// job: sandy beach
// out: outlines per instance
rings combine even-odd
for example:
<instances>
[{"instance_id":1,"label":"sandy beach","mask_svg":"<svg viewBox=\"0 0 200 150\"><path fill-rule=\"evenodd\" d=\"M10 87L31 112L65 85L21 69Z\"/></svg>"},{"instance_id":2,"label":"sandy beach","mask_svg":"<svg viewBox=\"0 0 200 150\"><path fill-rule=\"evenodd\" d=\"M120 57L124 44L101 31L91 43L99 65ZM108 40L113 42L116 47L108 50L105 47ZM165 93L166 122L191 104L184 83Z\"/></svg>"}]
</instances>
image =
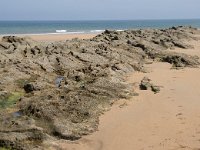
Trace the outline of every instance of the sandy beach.
<instances>
[{"instance_id":1,"label":"sandy beach","mask_svg":"<svg viewBox=\"0 0 200 150\"><path fill-rule=\"evenodd\" d=\"M178 70L171 69L171 64L159 62L155 63L146 66L150 72L148 73L137 73L129 74L126 78L129 83L138 83L133 88L137 87L144 76L149 77L153 83L162 87L160 93L155 94L150 91L142 91L138 89L139 96L128 100L119 100L110 110L100 117L100 121L99 130L93 134L85 137L79 141L63 144L62 148L69 150L119 150L123 149L128 150L198 150L200 147L200 109L199 111L200 103L199 99L200 95L200 83L199 79L200 73L200 68L186 68ZM185 50L177 48L173 51L185 53L200 56L200 42L192 42L195 48Z\"/></svg>"},{"instance_id":2,"label":"sandy beach","mask_svg":"<svg viewBox=\"0 0 200 150\"><path fill-rule=\"evenodd\" d=\"M97 35L98 34L59 34L57 35L32 35L28 37L30 37L34 40L39 41L60 41L69 40L74 38L85 39L89 39Z\"/></svg>"},{"instance_id":3,"label":"sandy beach","mask_svg":"<svg viewBox=\"0 0 200 150\"><path fill-rule=\"evenodd\" d=\"M25 35L21 34L23 35L17 35L15 36L22 37L29 37L34 40L36 41L45 42L63 41L68 40L75 38L84 39L89 39L94 37L98 34L49 34L33 35ZM2 37L4 36L0 36L0 40Z\"/></svg>"}]
</instances>

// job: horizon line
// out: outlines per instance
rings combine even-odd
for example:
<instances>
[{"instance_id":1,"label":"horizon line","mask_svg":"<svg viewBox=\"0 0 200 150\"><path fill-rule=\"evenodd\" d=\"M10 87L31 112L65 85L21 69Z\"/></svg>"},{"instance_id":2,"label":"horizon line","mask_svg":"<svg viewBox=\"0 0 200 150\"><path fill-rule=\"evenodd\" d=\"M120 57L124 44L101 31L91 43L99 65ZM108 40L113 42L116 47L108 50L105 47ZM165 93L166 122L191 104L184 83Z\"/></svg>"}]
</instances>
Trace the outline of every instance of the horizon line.
<instances>
[{"instance_id":1,"label":"horizon line","mask_svg":"<svg viewBox=\"0 0 200 150\"><path fill-rule=\"evenodd\" d=\"M95 19L97 20L93 19L83 19L77 20L79 19L72 19L66 20L62 19L64 20L60 19L58 20L54 19L56 20L50 19L42 19L34 20L36 19L31 20L27 20L25 19L23 20L19 19L13 20L15 19L11 20L0 20L1 21L150 21L165 20L200 20L200 18L181 18L183 19L179 18L175 19L177 18L172 18L170 19Z\"/></svg>"}]
</instances>

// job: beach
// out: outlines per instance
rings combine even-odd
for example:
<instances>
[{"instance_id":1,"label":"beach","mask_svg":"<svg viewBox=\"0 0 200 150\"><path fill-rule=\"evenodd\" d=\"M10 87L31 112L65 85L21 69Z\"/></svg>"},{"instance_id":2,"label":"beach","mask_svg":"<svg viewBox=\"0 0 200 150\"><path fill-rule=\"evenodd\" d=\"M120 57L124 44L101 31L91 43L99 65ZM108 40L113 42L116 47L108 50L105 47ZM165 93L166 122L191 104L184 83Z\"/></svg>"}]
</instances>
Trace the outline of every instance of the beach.
<instances>
[{"instance_id":1,"label":"beach","mask_svg":"<svg viewBox=\"0 0 200 150\"><path fill-rule=\"evenodd\" d=\"M17 1L8 1L1 1L0 18L0 150L200 150L200 16L200 0L182 1L166 0L162 1L138 0L115 0L100 1L94 0L79 1L73 0L63 0L55 1L39 0L29 1L25 0Z\"/></svg>"},{"instance_id":2,"label":"beach","mask_svg":"<svg viewBox=\"0 0 200 150\"><path fill-rule=\"evenodd\" d=\"M66 39L74 38L74 36L68 36L36 37L32 42L29 38L9 37L3 37L1 44L1 76L2 80L0 86L3 90L0 96L5 97L11 95L13 102L13 97L18 93L22 92L22 96L16 100L17 105L10 103L0 103L3 109L0 112L2 117L1 128L0 146L10 147L10 141L13 147L31 148L35 147L35 141L41 141L36 145L41 148L51 149L72 150L119 150L123 149L130 150L177 150L181 149L192 150L198 150L200 146L199 140L200 138L199 93L200 83L198 79L200 75L199 65L200 49L199 39L200 35L199 30L188 27L171 27L173 28L162 30L155 30L151 29L145 30L124 31L120 32L112 31L106 31L99 36L91 35L75 35L76 37L84 40L78 40L66 41ZM46 41L56 40L55 39L62 42L54 42L50 44ZM16 142L16 136L20 138ZM23 143L24 140L30 144ZM146 82L143 84L144 78ZM6 99L10 101L10 97Z\"/></svg>"},{"instance_id":3,"label":"beach","mask_svg":"<svg viewBox=\"0 0 200 150\"><path fill-rule=\"evenodd\" d=\"M149 71L148 73L143 73L139 72L128 74L126 77L127 82L134 84L133 88L138 90L139 96L126 100L122 99L116 102L109 111L100 117L100 122L98 131L77 141L68 143L60 141L59 145L62 149L75 150L119 150L123 149L130 150L180 150L184 149L187 150L198 150L200 146L199 140L200 138L200 109L199 111L200 103L199 98L200 94L199 90L200 86L199 78L200 74L199 68L186 68L177 70L175 69L171 69L171 65L167 63L155 62L151 64L145 64ZM149 77L154 84L161 86L161 93L155 94L150 91L141 91L139 88L139 83L145 76ZM185 50L178 48L171 51L173 51L200 56L200 42L192 42L194 48Z\"/></svg>"},{"instance_id":4,"label":"beach","mask_svg":"<svg viewBox=\"0 0 200 150\"><path fill-rule=\"evenodd\" d=\"M98 34L59 34L57 35L30 35L29 37L36 41L60 41L69 40L75 38L84 39L88 39L92 38Z\"/></svg>"},{"instance_id":5,"label":"beach","mask_svg":"<svg viewBox=\"0 0 200 150\"><path fill-rule=\"evenodd\" d=\"M92 38L98 34L37 34L39 35L35 34L36 35L32 34L28 34L26 35L22 34L20 35L21 34L15 36L24 37L28 37L36 41L45 42L63 41L68 40L75 38L84 39L88 39ZM4 36L0 36L0 40L2 37Z\"/></svg>"}]
</instances>

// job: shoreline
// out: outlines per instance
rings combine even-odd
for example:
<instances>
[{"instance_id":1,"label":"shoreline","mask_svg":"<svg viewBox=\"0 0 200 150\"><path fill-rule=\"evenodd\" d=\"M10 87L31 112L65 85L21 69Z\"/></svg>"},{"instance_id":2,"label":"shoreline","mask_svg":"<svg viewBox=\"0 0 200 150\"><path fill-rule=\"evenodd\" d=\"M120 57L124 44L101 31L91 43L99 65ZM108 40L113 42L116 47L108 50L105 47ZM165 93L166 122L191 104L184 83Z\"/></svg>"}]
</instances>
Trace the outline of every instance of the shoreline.
<instances>
[{"instance_id":1,"label":"shoreline","mask_svg":"<svg viewBox=\"0 0 200 150\"><path fill-rule=\"evenodd\" d=\"M106 30L96 30L89 32L81 31L67 32L56 32L42 33L20 33L14 34L16 33L10 34L0 34L0 37L5 36L25 36L40 35L72 35L87 34L99 34L105 31ZM124 31L122 30L115 30L118 31Z\"/></svg>"},{"instance_id":2,"label":"shoreline","mask_svg":"<svg viewBox=\"0 0 200 150\"><path fill-rule=\"evenodd\" d=\"M102 32L86 33L80 33L76 32L78 33L47 33L25 34L4 34L0 35L0 41L2 37L6 36L10 36L25 37L29 37L34 40L38 42L53 42L69 40L76 38L83 39L90 39L102 33ZM198 28L196 29L200 31L200 28ZM122 30L115 30L118 31L124 31ZM148 29L152 29L150 28L145 28ZM136 28L135 30L137 30Z\"/></svg>"}]
</instances>

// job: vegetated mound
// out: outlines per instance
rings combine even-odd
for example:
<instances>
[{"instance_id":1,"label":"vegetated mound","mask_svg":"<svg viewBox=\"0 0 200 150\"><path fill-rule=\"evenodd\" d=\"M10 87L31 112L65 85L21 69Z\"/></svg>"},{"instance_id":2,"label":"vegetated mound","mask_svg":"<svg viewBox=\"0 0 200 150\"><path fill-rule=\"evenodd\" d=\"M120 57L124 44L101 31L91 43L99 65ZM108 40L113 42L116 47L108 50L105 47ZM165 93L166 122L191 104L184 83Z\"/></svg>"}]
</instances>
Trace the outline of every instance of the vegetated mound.
<instances>
[{"instance_id":1,"label":"vegetated mound","mask_svg":"<svg viewBox=\"0 0 200 150\"><path fill-rule=\"evenodd\" d=\"M199 40L196 36L200 32L196 29L191 27L173 27L168 29L150 29L119 31L121 32L107 30L103 33L89 40L84 40L74 39L63 42L45 43L32 41L31 39L12 36L3 37L0 43L0 109L0 147L5 147L15 149L44 149L43 141L50 139L60 139L75 140L96 130L98 125L98 118L105 110L109 109L113 102L118 99L131 97L134 93L131 86L124 81L123 74L135 71L144 71L143 65L147 59L172 63L174 67L195 67L199 65L198 58L184 54L175 53L167 51L168 48L172 49L173 47L187 48L191 46L184 43L184 40Z\"/></svg>"}]
</instances>

